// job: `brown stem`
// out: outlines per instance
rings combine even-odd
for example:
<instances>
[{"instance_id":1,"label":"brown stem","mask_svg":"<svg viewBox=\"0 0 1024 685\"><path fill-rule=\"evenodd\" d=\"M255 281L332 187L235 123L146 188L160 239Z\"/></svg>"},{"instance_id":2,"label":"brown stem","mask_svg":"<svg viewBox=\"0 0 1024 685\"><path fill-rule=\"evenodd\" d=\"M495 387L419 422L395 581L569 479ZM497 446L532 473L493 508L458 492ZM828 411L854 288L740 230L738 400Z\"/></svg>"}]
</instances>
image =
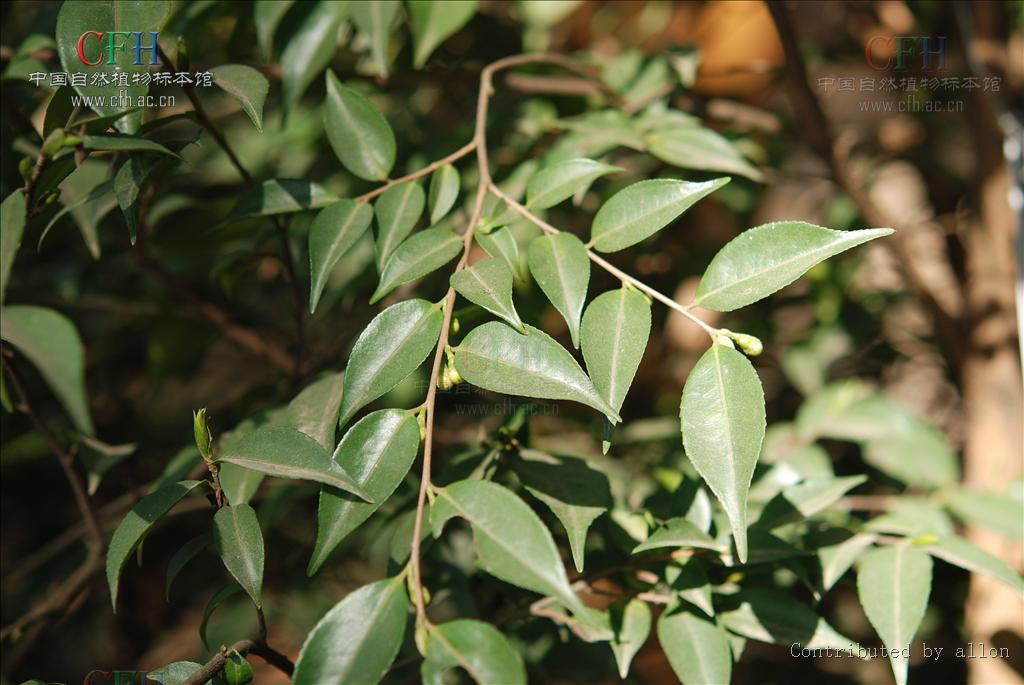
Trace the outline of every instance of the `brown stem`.
<instances>
[{"instance_id":1,"label":"brown stem","mask_svg":"<svg viewBox=\"0 0 1024 685\"><path fill-rule=\"evenodd\" d=\"M242 655L253 654L261 657L268 663L290 677L294 671L294 665L288 657L275 650L265 643L252 640L241 640L228 647L224 647L205 664L185 681L183 685L202 685L222 671L230 654L236 652Z\"/></svg>"},{"instance_id":2,"label":"brown stem","mask_svg":"<svg viewBox=\"0 0 1024 685\"><path fill-rule=\"evenodd\" d=\"M440 167L454 162L466 156L476 148L477 140L476 137L460 149L416 171L401 177L390 180L373 190L356 197L356 202L366 202L380 195L393 186L428 175Z\"/></svg>"}]
</instances>

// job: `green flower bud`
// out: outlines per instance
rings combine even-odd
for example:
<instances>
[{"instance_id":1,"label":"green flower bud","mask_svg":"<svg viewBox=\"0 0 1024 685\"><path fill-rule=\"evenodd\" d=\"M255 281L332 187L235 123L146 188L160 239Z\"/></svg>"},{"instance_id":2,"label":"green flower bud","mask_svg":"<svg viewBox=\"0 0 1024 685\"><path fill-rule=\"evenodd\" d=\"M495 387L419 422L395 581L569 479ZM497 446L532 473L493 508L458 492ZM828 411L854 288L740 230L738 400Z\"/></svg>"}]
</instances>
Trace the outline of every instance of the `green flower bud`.
<instances>
[{"instance_id":1,"label":"green flower bud","mask_svg":"<svg viewBox=\"0 0 1024 685\"><path fill-rule=\"evenodd\" d=\"M245 658L236 650L230 654L224 664L223 672L228 685L245 685L253 680L253 671L251 666Z\"/></svg>"},{"instance_id":2,"label":"green flower bud","mask_svg":"<svg viewBox=\"0 0 1024 685\"><path fill-rule=\"evenodd\" d=\"M199 451L204 460L208 463L212 461L212 435L209 430L207 424L206 407L194 412L194 435L196 444Z\"/></svg>"},{"instance_id":3,"label":"green flower bud","mask_svg":"<svg viewBox=\"0 0 1024 685\"><path fill-rule=\"evenodd\" d=\"M61 150L64 145L64 139L65 135L63 129L56 129L49 134L43 143L41 148L41 152L44 156L51 157Z\"/></svg>"},{"instance_id":4,"label":"green flower bud","mask_svg":"<svg viewBox=\"0 0 1024 685\"><path fill-rule=\"evenodd\" d=\"M19 161L19 171L21 175L26 181L31 178L35 164L35 160L31 156L26 156Z\"/></svg>"}]
</instances>

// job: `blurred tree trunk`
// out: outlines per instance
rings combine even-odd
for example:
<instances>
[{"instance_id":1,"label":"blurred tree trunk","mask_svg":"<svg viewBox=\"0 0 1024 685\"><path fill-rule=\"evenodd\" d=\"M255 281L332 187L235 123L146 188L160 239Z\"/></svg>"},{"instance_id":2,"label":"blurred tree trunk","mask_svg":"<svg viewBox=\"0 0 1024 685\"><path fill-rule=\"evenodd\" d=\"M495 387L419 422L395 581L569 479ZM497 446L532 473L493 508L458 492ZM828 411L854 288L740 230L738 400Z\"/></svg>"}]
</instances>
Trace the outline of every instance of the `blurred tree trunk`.
<instances>
[{"instance_id":1,"label":"blurred tree trunk","mask_svg":"<svg viewBox=\"0 0 1024 685\"><path fill-rule=\"evenodd\" d=\"M1016 275L1014 243L1016 231L1021 230L1008 198L1013 180L1004 156L1004 141L994 101L978 95L968 104L978 112L978 125L973 128L977 155L976 210L968 219L961 236L966 257L964 286L967 341L961 381L967 424L964 458L965 484L986 491L1005 491L1009 483L1024 474L1024 400L1014 292ZM1020 640L1024 625L1024 600L1009 587L981 574L973 574L965 613L969 639L989 647L1007 647L1019 670ZM973 40L994 40L1005 46L1006 8L989 3L977 3L973 8L976 31ZM1021 545L979 527L968 530L969 539L1020 571L1024 550ZM1003 659L972 659L968 664L970 683L1023 683L1018 671ZM1006 638L1000 631L1008 631L1017 638Z\"/></svg>"}]
</instances>

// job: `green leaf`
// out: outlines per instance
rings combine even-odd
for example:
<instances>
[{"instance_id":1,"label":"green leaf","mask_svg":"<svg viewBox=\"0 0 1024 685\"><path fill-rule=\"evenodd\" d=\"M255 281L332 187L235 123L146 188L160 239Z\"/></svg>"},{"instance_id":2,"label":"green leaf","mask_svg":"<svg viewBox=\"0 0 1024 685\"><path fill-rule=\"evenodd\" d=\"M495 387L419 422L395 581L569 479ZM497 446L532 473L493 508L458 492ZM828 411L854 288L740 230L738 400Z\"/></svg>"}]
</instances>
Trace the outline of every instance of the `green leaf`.
<instances>
[{"instance_id":1,"label":"green leaf","mask_svg":"<svg viewBox=\"0 0 1024 685\"><path fill-rule=\"evenodd\" d=\"M682 608L667 609L659 618L657 628L659 642L676 675L684 685L702 685L710 683L729 683L731 679L732 659L731 648L725 630L712 620Z\"/></svg>"},{"instance_id":2,"label":"green leaf","mask_svg":"<svg viewBox=\"0 0 1024 685\"><path fill-rule=\"evenodd\" d=\"M399 286L427 275L445 265L461 252L463 247L463 238L447 228L432 228L418 232L400 245L389 258L382 271L379 285L371 298L370 303L375 303Z\"/></svg>"},{"instance_id":3,"label":"green leaf","mask_svg":"<svg viewBox=\"0 0 1024 685\"><path fill-rule=\"evenodd\" d=\"M216 461L236 465L271 476L312 481L342 489L368 501L372 500L355 482L352 477L333 461L328 453L312 438L292 428L284 427L274 427L257 430L225 448Z\"/></svg>"},{"instance_id":4,"label":"green leaf","mask_svg":"<svg viewBox=\"0 0 1024 685\"><path fill-rule=\"evenodd\" d=\"M107 550L106 565L106 573L113 608L116 613L120 577L126 563L145 536L158 521L186 495L206 481L181 481L152 492L141 499L125 517L114 532Z\"/></svg>"},{"instance_id":5,"label":"green leaf","mask_svg":"<svg viewBox=\"0 0 1024 685\"><path fill-rule=\"evenodd\" d=\"M321 209L311 223L308 236L311 280L310 287L310 313L314 312L332 270L340 259L363 235L369 227L374 213L368 204L349 199L343 199Z\"/></svg>"},{"instance_id":6,"label":"green leaf","mask_svg":"<svg viewBox=\"0 0 1024 685\"><path fill-rule=\"evenodd\" d=\"M198 631L203 644L209 648L207 636L207 627L210 619L218 607L233 596L243 591L242 587L235 583L231 583L214 594L207 603Z\"/></svg>"},{"instance_id":7,"label":"green leaf","mask_svg":"<svg viewBox=\"0 0 1024 685\"><path fill-rule=\"evenodd\" d=\"M631 662L648 638L652 622L652 616L650 608L643 600L632 599L623 605L619 604L613 605L610 610L611 626L614 633L611 645L621 679L625 680L628 675Z\"/></svg>"},{"instance_id":8,"label":"green leaf","mask_svg":"<svg viewBox=\"0 0 1024 685\"><path fill-rule=\"evenodd\" d=\"M693 305L717 311L731 311L762 299L796 280L813 266L830 257L873 239L891 234L893 230L888 228L868 229L853 231L836 231L804 222L790 221L770 223L747 230L726 244L713 259L702 278Z\"/></svg>"},{"instance_id":9,"label":"green leaf","mask_svg":"<svg viewBox=\"0 0 1024 685\"><path fill-rule=\"evenodd\" d=\"M608 479L604 473L590 468L584 460L571 457L553 456L531 450L521 450L521 459L516 461L514 470L526 489L549 508L561 522L568 535L575 566L578 572L583 572L586 535L593 521L611 508L612 501Z\"/></svg>"},{"instance_id":10,"label":"green leaf","mask_svg":"<svg viewBox=\"0 0 1024 685\"><path fill-rule=\"evenodd\" d=\"M429 186L428 201L431 225L435 225L446 216L454 205L458 196L460 185L460 175L456 168L449 163L440 167L433 172Z\"/></svg>"},{"instance_id":11,"label":"green leaf","mask_svg":"<svg viewBox=\"0 0 1024 685\"><path fill-rule=\"evenodd\" d=\"M522 275L520 257L517 243L515 237L510 229L506 227L502 227L487 233L476 233L475 238L482 248L491 256L502 260L516 279L521 279Z\"/></svg>"},{"instance_id":12,"label":"green leaf","mask_svg":"<svg viewBox=\"0 0 1024 685\"><path fill-rule=\"evenodd\" d=\"M204 532L185 543L172 557L168 564L165 580L165 598L169 600L171 587L174 581L187 564L212 543L212 535L208 532Z\"/></svg>"},{"instance_id":13,"label":"green leaf","mask_svg":"<svg viewBox=\"0 0 1024 685\"><path fill-rule=\"evenodd\" d=\"M19 189L10 194L0 205L0 225L4 226L0 237L0 306L3 303L10 274L16 254L19 249L27 215L26 203L24 193Z\"/></svg>"},{"instance_id":14,"label":"green leaf","mask_svg":"<svg viewBox=\"0 0 1024 685\"><path fill-rule=\"evenodd\" d=\"M530 178L527 188L527 206L536 210L551 207L573 196L580 190L589 186L593 181L602 176L624 170L620 167L608 165L586 158L573 158L546 166Z\"/></svg>"},{"instance_id":15,"label":"green leaf","mask_svg":"<svg viewBox=\"0 0 1024 685\"><path fill-rule=\"evenodd\" d=\"M264 216L305 211L324 207L338 201L338 198L317 183L293 179L275 179L262 182L244 193L237 203L218 226L222 226L236 220L257 216Z\"/></svg>"},{"instance_id":16,"label":"green leaf","mask_svg":"<svg viewBox=\"0 0 1024 685\"><path fill-rule=\"evenodd\" d=\"M530 243L527 262L530 270L541 289L566 321L574 347L579 347L579 329L590 276L590 264L586 249L579 239L568 233L539 236Z\"/></svg>"},{"instance_id":17,"label":"green leaf","mask_svg":"<svg viewBox=\"0 0 1024 685\"><path fill-rule=\"evenodd\" d=\"M654 549L669 548L693 548L720 551L721 547L705 532L686 519L679 516L668 520L659 528L652 533L645 541L634 548L632 553L636 554Z\"/></svg>"},{"instance_id":18,"label":"green leaf","mask_svg":"<svg viewBox=\"0 0 1024 685\"><path fill-rule=\"evenodd\" d=\"M442 685L447 682L444 676L446 671L455 668L461 668L479 685L489 685L499 683L503 685L524 685L528 682L522 659L503 634L490 624L470 619L459 619L438 625L428 625L425 659L421 667L422 681L427 685Z\"/></svg>"},{"instance_id":19,"label":"green leaf","mask_svg":"<svg viewBox=\"0 0 1024 685\"><path fill-rule=\"evenodd\" d=\"M1024 579L1011 567L1003 560L963 538L952 536L941 539L924 549L933 556L971 572L984 573L1005 583L1020 594L1024 595Z\"/></svg>"},{"instance_id":20,"label":"green leaf","mask_svg":"<svg viewBox=\"0 0 1024 685\"><path fill-rule=\"evenodd\" d=\"M600 394L616 411L620 410L627 392L632 382L647 345L651 324L651 307L647 298L635 290L623 287L617 290L606 292L594 299L584 312L581 330L581 345L588 372Z\"/></svg>"},{"instance_id":21,"label":"green leaf","mask_svg":"<svg viewBox=\"0 0 1024 685\"><path fill-rule=\"evenodd\" d=\"M616 422L620 420L616 411L603 398L569 352L544 332L527 324L528 335L524 335L499 322L488 322L472 330L454 350L456 368L462 377L472 384L494 392L546 399L576 401L598 410Z\"/></svg>"},{"instance_id":22,"label":"green leaf","mask_svg":"<svg viewBox=\"0 0 1024 685\"><path fill-rule=\"evenodd\" d=\"M142 152L159 154L181 159L178 154L158 142L142 137L110 133L112 134L102 134L84 135L82 144L85 149L102 151L119 152Z\"/></svg>"},{"instance_id":23,"label":"green leaf","mask_svg":"<svg viewBox=\"0 0 1024 685\"><path fill-rule=\"evenodd\" d=\"M130 243L134 246L137 236L137 203L147 178L159 162L159 158L153 155L145 154L137 154L131 156L119 169L114 179L114 189L117 202L125 217L129 230Z\"/></svg>"},{"instance_id":24,"label":"green leaf","mask_svg":"<svg viewBox=\"0 0 1024 685\"><path fill-rule=\"evenodd\" d=\"M833 534L839 534L816 550L821 573L822 587L823 593L831 589L838 581L852 566L861 553L871 545L874 539L872 535L864 534L855 534L837 528Z\"/></svg>"},{"instance_id":25,"label":"green leaf","mask_svg":"<svg viewBox=\"0 0 1024 685\"><path fill-rule=\"evenodd\" d=\"M859 599L870 622L889 652L890 663L897 683L903 685L907 682L908 652L914 636L924 616L932 585L932 562L928 554L918 548L906 545L894 545L870 551L861 557L858 567L857 587Z\"/></svg>"},{"instance_id":26,"label":"green leaf","mask_svg":"<svg viewBox=\"0 0 1024 685\"><path fill-rule=\"evenodd\" d=\"M945 494L945 503L956 517L965 523L984 527L999 532L1016 540L1024 539L1024 501L1003 493L984 491L958 486Z\"/></svg>"},{"instance_id":27,"label":"green leaf","mask_svg":"<svg viewBox=\"0 0 1024 685\"><path fill-rule=\"evenodd\" d=\"M229 652L225 661L223 669L224 678L228 685L245 685L253 680L253 671L251 666L245 657L239 652L234 650Z\"/></svg>"},{"instance_id":28,"label":"green leaf","mask_svg":"<svg viewBox=\"0 0 1024 685\"><path fill-rule=\"evenodd\" d=\"M646 135L645 140L649 152L657 158L676 167L706 171L714 171L737 174L758 182L764 177L757 168L745 160L729 140L712 130L698 126L682 127L660 128Z\"/></svg>"},{"instance_id":29,"label":"green leaf","mask_svg":"<svg viewBox=\"0 0 1024 685\"><path fill-rule=\"evenodd\" d=\"M817 479L809 480L787 487L766 504L755 525L764 529L773 529L780 526L806 519L824 510L836 502L850 490L866 481L867 477L862 475L848 477Z\"/></svg>"},{"instance_id":30,"label":"green leaf","mask_svg":"<svg viewBox=\"0 0 1024 685\"><path fill-rule=\"evenodd\" d=\"M215 546L226 568L244 589L256 605L260 607L264 565L264 543L261 529L254 510L247 503L219 508L213 518L213 537Z\"/></svg>"},{"instance_id":31,"label":"green leaf","mask_svg":"<svg viewBox=\"0 0 1024 685\"><path fill-rule=\"evenodd\" d=\"M390 497L409 471L418 451L420 439L418 424L415 415L405 410L386 409L371 413L355 424L342 439L333 458L373 499L373 503L364 502L344 492L330 488L322 489L319 502L317 540L307 571L309 575L315 574L339 543L360 525Z\"/></svg>"},{"instance_id":32,"label":"green leaf","mask_svg":"<svg viewBox=\"0 0 1024 685\"><path fill-rule=\"evenodd\" d=\"M282 51L280 59L284 106L287 112L293 111L312 81L317 78L329 64L337 48L339 28L347 12L347 3L333 2L300 3L300 11L307 11L301 23L288 40Z\"/></svg>"},{"instance_id":33,"label":"green leaf","mask_svg":"<svg viewBox=\"0 0 1024 685\"><path fill-rule=\"evenodd\" d=\"M746 499L765 431L765 411L764 396L760 381L752 365L742 354L716 342L697 362L685 384L680 409L683 442L688 458L723 506L728 516L740 561L745 561L747 554L746 528L747 522Z\"/></svg>"},{"instance_id":34,"label":"green leaf","mask_svg":"<svg viewBox=\"0 0 1024 685\"><path fill-rule=\"evenodd\" d=\"M127 73L130 86L126 88L117 84L95 85L87 78L83 85L74 86L78 94L97 104L91 106L96 113L102 116L113 114L125 109L114 100L123 90L132 103L148 92L148 85L132 82L132 77L149 72L151 63L159 64L158 56L147 48L156 48L150 32L160 31L170 12L171 3L162 1L140 3L127 0L69 0L62 4L58 13L56 31L57 49L63 71L69 73L87 71L78 55L79 41L87 31L103 32L110 36L117 32L140 32L143 39L142 64L136 65L134 43L123 35L125 49L113 52L114 64L108 63L107 43L89 39L84 45L86 56L90 61L102 60L96 68ZM128 133L137 131L143 117L140 109L116 121L118 129Z\"/></svg>"},{"instance_id":35,"label":"green leaf","mask_svg":"<svg viewBox=\"0 0 1024 685\"><path fill-rule=\"evenodd\" d=\"M694 605L710 617L715 615L710 582L705 565L701 560L695 557L691 557L682 564L670 563L665 570L665 578L672 593L678 598Z\"/></svg>"},{"instance_id":36,"label":"green leaf","mask_svg":"<svg viewBox=\"0 0 1024 685\"><path fill-rule=\"evenodd\" d=\"M269 89L269 82L259 71L246 65L229 64L216 67L211 70L213 75L214 83L237 100L258 131L263 132L263 108Z\"/></svg>"},{"instance_id":37,"label":"green leaf","mask_svg":"<svg viewBox=\"0 0 1024 685\"><path fill-rule=\"evenodd\" d=\"M32 306L8 306L0 310L0 337L18 349L38 370L71 419L76 429L82 434L94 435L94 428L90 416L85 384L85 357L83 345L73 323L68 319L54 310Z\"/></svg>"},{"instance_id":38,"label":"green leaf","mask_svg":"<svg viewBox=\"0 0 1024 685\"><path fill-rule=\"evenodd\" d=\"M417 0L406 4L413 37L413 65L417 70L424 65L431 54L442 42L455 33L471 19L478 4L476 0Z\"/></svg>"},{"instance_id":39,"label":"green leaf","mask_svg":"<svg viewBox=\"0 0 1024 685\"><path fill-rule=\"evenodd\" d=\"M335 434L343 391L343 373L328 373L304 388L289 404L287 410L288 422L290 426L316 440L318 444L326 450L332 450L335 445Z\"/></svg>"},{"instance_id":40,"label":"green leaf","mask_svg":"<svg viewBox=\"0 0 1024 685\"><path fill-rule=\"evenodd\" d=\"M296 661L293 682L297 685L339 685L352 682L375 683L382 679L398 652L403 640L409 607L409 602L402 578L393 578L366 585L347 596L330 610L317 624L309 634Z\"/></svg>"},{"instance_id":41,"label":"green leaf","mask_svg":"<svg viewBox=\"0 0 1024 685\"><path fill-rule=\"evenodd\" d=\"M371 181L385 181L395 162L396 148L394 133L381 111L372 103L357 91L340 83L332 71L327 71L327 103L324 115L324 124L331 146L346 169L360 178Z\"/></svg>"},{"instance_id":42,"label":"green leaf","mask_svg":"<svg viewBox=\"0 0 1024 685\"><path fill-rule=\"evenodd\" d=\"M369 38L371 53L377 74L386 78L388 74L388 42L392 27L401 7L399 0L370 0L359 2L350 3L350 13L357 28Z\"/></svg>"},{"instance_id":43,"label":"green leaf","mask_svg":"<svg viewBox=\"0 0 1024 685\"><path fill-rule=\"evenodd\" d=\"M635 183L618 192L603 204L594 218L591 230L591 241L587 246L601 252L614 252L641 242L674 221L695 203L729 182L729 178L721 178L699 183L670 179L655 179Z\"/></svg>"},{"instance_id":44,"label":"green leaf","mask_svg":"<svg viewBox=\"0 0 1024 685\"><path fill-rule=\"evenodd\" d=\"M726 597L724 611L718 611L719 621L727 630L753 640L790 647L813 649L824 649L829 647L855 654L859 652L860 646L854 641L840 634L813 610L787 594L776 590L762 589L747 589Z\"/></svg>"},{"instance_id":45,"label":"green leaf","mask_svg":"<svg viewBox=\"0 0 1024 685\"><path fill-rule=\"evenodd\" d=\"M272 62L272 46L274 35L284 16L294 3L294 0L257 0L253 5L253 15L259 48L267 62Z\"/></svg>"},{"instance_id":46,"label":"green leaf","mask_svg":"<svg viewBox=\"0 0 1024 685\"><path fill-rule=\"evenodd\" d=\"M512 295L513 277L506 265L500 259L492 257L480 261L473 265L455 273L450 278L451 286L461 295L473 303L501 318L521 332L525 332L525 328L514 306Z\"/></svg>"},{"instance_id":47,"label":"green leaf","mask_svg":"<svg viewBox=\"0 0 1024 685\"><path fill-rule=\"evenodd\" d=\"M225 462L220 465L220 479L222 488L229 503L233 505L248 502L256 492L265 478L265 473L244 468L235 464ZM289 426L288 407L278 407L263 411L242 421L231 430L222 434L219 443L219 452L226 453L233 451L236 444L259 429Z\"/></svg>"},{"instance_id":48,"label":"green leaf","mask_svg":"<svg viewBox=\"0 0 1024 685\"><path fill-rule=\"evenodd\" d=\"M177 661L146 673L146 679L159 683L161 685L184 685L192 675L201 668L200 664L194 662L184 661Z\"/></svg>"},{"instance_id":49,"label":"green leaf","mask_svg":"<svg viewBox=\"0 0 1024 685\"><path fill-rule=\"evenodd\" d=\"M378 229L376 243L376 263L378 272L381 272L388 259L414 228L424 208L426 201L422 187L415 180L393 186L384 192L376 202L375 211Z\"/></svg>"},{"instance_id":50,"label":"green leaf","mask_svg":"<svg viewBox=\"0 0 1024 685\"><path fill-rule=\"evenodd\" d=\"M344 427L359 409L386 393L415 370L427 357L437 344L443 317L441 306L421 299L412 299L392 305L376 316L356 340L346 368L339 425Z\"/></svg>"},{"instance_id":51,"label":"green leaf","mask_svg":"<svg viewBox=\"0 0 1024 685\"><path fill-rule=\"evenodd\" d=\"M573 612L579 621L589 621L592 616L570 587L562 562L550 533L530 507L509 490L491 481L458 481L438 490L431 511L431 524L436 538L440 535L447 521L457 515L472 525L479 566L486 572L502 580L527 590L554 597Z\"/></svg>"}]
</instances>

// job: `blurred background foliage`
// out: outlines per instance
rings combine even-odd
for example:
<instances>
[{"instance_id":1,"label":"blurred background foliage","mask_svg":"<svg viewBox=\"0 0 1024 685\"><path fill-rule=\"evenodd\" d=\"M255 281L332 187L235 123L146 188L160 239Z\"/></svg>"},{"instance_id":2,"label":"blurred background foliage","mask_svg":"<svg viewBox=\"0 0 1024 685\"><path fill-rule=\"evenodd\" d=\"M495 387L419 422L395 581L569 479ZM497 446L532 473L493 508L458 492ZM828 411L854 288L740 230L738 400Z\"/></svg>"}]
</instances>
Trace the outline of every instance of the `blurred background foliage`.
<instances>
[{"instance_id":1,"label":"blurred background foliage","mask_svg":"<svg viewBox=\"0 0 1024 685\"><path fill-rule=\"evenodd\" d=\"M162 36L170 53L183 38L193 72L233 62L256 66L272 83L260 134L233 98L211 87L199 96L254 177L312 179L341 198L373 188L342 170L324 137L322 70L327 66L382 107L398 137L398 171L413 170L458 148L471 137L479 69L497 58L525 51L573 52L596 66L629 106L666 102L727 134L764 172L763 184L738 178L654 239L618 256L621 267L686 303L711 256L741 229L779 219L800 219L838 229L891 224L897 235L816 267L805 279L738 314L701 313L708 322L761 336L766 352L755 362L766 391L769 423L793 421L811 402L826 403L838 393L879 392L903 411L935 424L955 451L964 481L991 502L1009 502L1008 535L974 531L971 538L1021 568L1020 529L1012 518L1021 499L1021 379L1013 295L1013 178L1003 154L1022 142L1011 111L1019 109L1024 77L1024 3L794 2L787 13L792 36L780 36L768 6L758 2L482 2L472 19L415 71L408 32L392 32L385 78L365 36L344 21L320 35L326 3L294 3L272 31L258 24L248 3L179 1ZM364 241L335 267L316 315L307 319L299 374L285 373L234 340L203 308L213 305L236 325L295 357L294 303L273 226L259 217L220 225L245 188L220 148L205 134L182 150L184 163L157 175L145 193L141 244L131 248L123 217L110 197L79 205L57 220L41 246L39 230L25 235L6 299L54 308L73 319L86 346L90 410L102 443L80 453L96 508L107 530L191 441L191 409L206 405L217 433L283 404L320 371L340 369L353 340L377 310L365 303L375 284L372 243ZM93 668L148 668L195 655L205 602L226 578L210 579L210 563L187 566L166 601L161 568L198 529L196 508L185 507L146 542L144 573L130 566L122 583L122 612L114 616L98 576L48 631L27 645L17 634L4 638L4 677L76 682ZM389 557L388 542L416 494L407 481L383 512L352 536L313 581L302 574L314 538L314 486L277 482L261 492L259 512L269 543L266 602L278 648L294 656L311 626L341 595L381 575ZM6 627L77 566L83 534L65 482L42 437L21 414L2 414L2 513L3 623ZM620 509L596 525L609 546L633 524L629 507L673 508L669 495L683 479L677 417L680 388L707 342L683 317L656 309L651 341L623 411L622 450L604 460ZM1022 670L1020 598L940 563L920 641L954 649L970 640L1012 648L1010 663L911 660L916 682L958 683L974 668L976 682L1014 682ZM534 169L523 159L602 145L578 118L596 96L571 78L556 84L522 73L507 76L491 104L490 141L496 178L526 179ZM18 163L39 144L37 132L51 91L24 81L31 71L60 71L52 40L59 2L4 3L0 55L3 61L2 196L22 185ZM980 69L1001 79L1000 91L958 91L962 112L879 112L862 103L899 101L902 92L824 90L819 79L880 77L865 59L866 48L884 63L886 37L948 36L947 72L962 77ZM887 682L885 661L792 659L783 649L750 643L736 672L737 682ZM549 682L613 682L610 654L592 645L562 642L549 625L527 624L514 639ZM439 483L459 470L458 448L511 418L482 398L441 394ZM595 436L576 408L541 406L533 420L533 446L554 451L594 455ZM829 623L866 645L874 639L848 579L824 602ZM251 611L238 596L219 609L209 623L210 644L229 642L250 628ZM518 286L518 311L565 341L569 333L535 285ZM885 496L908 490L891 472L869 464L870 482L851 496L850 507L885 507ZM62 184L60 204L72 205L113 172L111 163L90 159ZM584 229L604 198L590 192L579 205L550 210L549 221L566 229ZM632 676L639 683L673 682L663 655L653 645L639 653ZM799 49L827 125L827 138L794 78L786 47ZM822 441L837 475L861 472L861 450L854 442ZM640 178L676 173L656 160L621 148L610 156ZM27 373L30 392L47 421L66 426L38 376ZM299 265L304 264L309 212L292 215L287 229ZM411 406L419 401L427 370L421 368L388 399ZM454 573L472 562L467 536L453 535L447 552ZM173 85L153 92L178 95L174 110L146 110L145 121L190 110L187 98ZM197 126L186 117L168 126L168 138L188 136ZM929 471L927 456L908 450L893 459ZM398 662L393 682L415 681L418 672ZM503 585L484 578L475 593L501 596ZM610 275L594 272L591 292L614 287ZM454 608L472 605L457 593L434 601ZM525 224L512 227L521 240L537 229ZM272 682L276 673L258 670L256 682ZM611 195L626 179L601 186ZM445 221L460 228L464 211Z\"/></svg>"}]
</instances>

